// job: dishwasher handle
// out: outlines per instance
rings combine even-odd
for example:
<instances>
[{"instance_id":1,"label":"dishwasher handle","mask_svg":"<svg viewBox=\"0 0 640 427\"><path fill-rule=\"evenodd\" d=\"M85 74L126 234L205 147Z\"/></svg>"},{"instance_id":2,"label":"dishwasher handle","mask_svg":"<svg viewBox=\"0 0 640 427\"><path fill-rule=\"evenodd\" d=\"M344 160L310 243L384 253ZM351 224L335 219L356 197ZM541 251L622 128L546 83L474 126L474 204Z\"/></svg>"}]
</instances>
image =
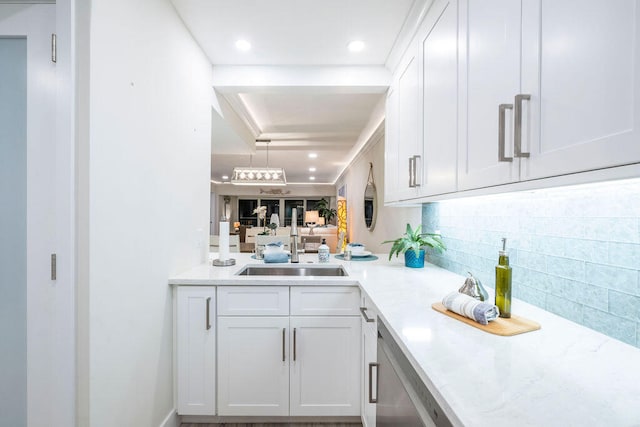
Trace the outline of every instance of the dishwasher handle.
<instances>
[{"instance_id":1,"label":"dishwasher handle","mask_svg":"<svg viewBox=\"0 0 640 427\"><path fill-rule=\"evenodd\" d=\"M378 403L378 386L379 382L378 379L378 375L379 363L370 362L368 368L369 380L369 386L368 390L369 394L368 398L369 402L373 404ZM372 378L373 374L373 370L374 366L376 369L375 394L376 394L375 399L373 396L373 382Z\"/></svg>"}]
</instances>

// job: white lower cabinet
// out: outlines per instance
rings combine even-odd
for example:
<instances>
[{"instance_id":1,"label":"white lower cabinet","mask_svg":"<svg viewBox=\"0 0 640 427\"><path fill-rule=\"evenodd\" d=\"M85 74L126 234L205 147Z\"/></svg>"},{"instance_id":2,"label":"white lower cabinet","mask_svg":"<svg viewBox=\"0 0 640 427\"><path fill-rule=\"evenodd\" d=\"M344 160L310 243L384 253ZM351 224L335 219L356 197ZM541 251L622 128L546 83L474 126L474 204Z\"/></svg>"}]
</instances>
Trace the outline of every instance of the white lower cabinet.
<instances>
[{"instance_id":1,"label":"white lower cabinet","mask_svg":"<svg viewBox=\"0 0 640 427\"><path fill-rule=\"evenodd\" d=\"M377 380L377 312L367 297L363 295L361 309L362 316L361 331L362 359L361 365L362 369L361 374L361 410L363 427L376 427L376 421Z\"/></svg>"},{"instance_id":2,"label":"white lower cabinet","mask_svg":"<svg viewBox=\"0 0 640 427\"><path fill-rule=\"evenodd\" d=\"M283 287L219 286L218 291L218 313L234 313L218 317L218 415L226 416L360 416L360 320L358 312L359 292L358 287L326 286ZM277 313L278 315L255 315L255 313ZM289 313L305 313L289 317ZM338 312L342 315L326 315Z\"/></svg>"},{"instance_id":3,"label":"white lower cabinet","mask_svg":"<svg viewBox=\"0 0 640 427\"><path fill-rule=\"evenodd\" d=\"M189 286L179 286L176 291L176 323L177 413L183 415L215 415L216 390L215 365L215 319L216 300L215 287Z\"/></svg>"},{"instance_id":4,"label":"white lower cabinet","mask_svg":"<svg viewBox=\"0 0 640 427\"><path fill-rule=\"evenodd\" d=\"M289 414L289 317L279 316L275 317L218 317L218 395L219 415L254 415L285 416Z\"/></svg>"},{"instance_id":5,"label":"white lower cabinet","mask_svg":"<svg viewBox=\"0 0 640 427\"><path fill-rule=\"evenodd\" d=\"M360 318L355 317L290 317L290 325L293 336L292 347L290 388L291 416L320 416L324 415L341 416L360 416Z\"/></svg>"}]
</instances>

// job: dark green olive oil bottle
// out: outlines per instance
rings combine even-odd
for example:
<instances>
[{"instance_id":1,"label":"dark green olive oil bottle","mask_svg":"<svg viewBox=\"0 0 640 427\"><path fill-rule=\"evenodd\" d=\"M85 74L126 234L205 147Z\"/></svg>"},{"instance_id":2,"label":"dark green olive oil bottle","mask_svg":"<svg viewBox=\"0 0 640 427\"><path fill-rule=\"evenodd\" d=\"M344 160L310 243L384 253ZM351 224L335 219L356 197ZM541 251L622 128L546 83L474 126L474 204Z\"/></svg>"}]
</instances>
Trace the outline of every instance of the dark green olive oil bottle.
<instances>
[{"instance_id":1,"label":"dark green olive oil bottle","mask_svg":"<svg viewBox=\"0 0 640 427\"><path fill-rule=\"evenodd\" d=\"M499 316L503 318L511 318L511 304L512 282L512 270L509 264L509 257L506 251L506 238L502 238L502 243L503 247L499 254L498 264L495 268L496 273L495 288L495 304L498 308L500 312Z\"/></svg>"}]
</instances>

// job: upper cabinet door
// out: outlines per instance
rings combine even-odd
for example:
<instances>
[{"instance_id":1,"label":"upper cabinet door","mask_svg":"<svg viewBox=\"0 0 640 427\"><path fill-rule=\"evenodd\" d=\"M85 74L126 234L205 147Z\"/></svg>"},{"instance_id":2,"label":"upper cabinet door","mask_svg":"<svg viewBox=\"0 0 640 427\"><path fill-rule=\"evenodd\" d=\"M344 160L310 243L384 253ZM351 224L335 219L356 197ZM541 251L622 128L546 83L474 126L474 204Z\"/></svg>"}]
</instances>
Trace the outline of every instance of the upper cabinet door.
<instances>
[{"instance_id":1,"label":"upper cabinet door","mask_svg":"<svg viewBox=\"0 0 640 427\"><path fill-rule=\"evenodd\" d=\"M420 184L418 171L421 163L422 149L420 134L419 96L418 59L415 54L417 50L412 43L399 68L397 88L398 95L398 108L397 175L397 181L396 196L399 201L418 197L417 189Z\"/></svg>"},{"instance_id":2,"label":"upper cabinet door","mask_svg":"<svg viewBox=\"0 0 640 427\"><path fill-rule=\"evenodd\" d=\"M398 186L398 146L399 142L398 137L398 132L399 128L398 121L398 98L397 85L392 84L388 89L385 107L385 144L384 177L385 181L384 190L384 199L385 203L397 201L399 200L396 193Z\"/></svg>"},{"instance_id":3,"label":"upper cabinet door","mask_svg":"<svg viewBox=\"0 0 640 427\"><path fill-rule=\"evenodd\" d=\"M499 143L500 105L513 105L515 95L520 93L521 19L521 5L519 1L507 0L460 0L460 35L459 39L460 71L459 78L460 90L459 143L458 186L459 190L484 187L512 182L519 180L519 161L516 157L510 161L499 161ZM505 157L513 157L513 108L503 107L504 119L501 126L504 131Z\"/></svg>"},{"instance_id":4,"label":"upper cabinet door","mask_svg":"<svg viewBox=\"0 0 640 427\"><path fill-rule=\"evenodd\" d=\"M638 26L640 19L640 6L638 0L539 0L523 4L523 43L522 92L536 94L538 83L540 88L538 96L533 96L529 106L525 101L523 122L532 121L529 134L524 128L523 144L531 153L529 158L522 162L521 179L526 180L640 162L640 32Z\"/></svg>"},{"instance_id":5,"label":"upper cabinet door","mask_svg":"<svg viewBox=\"0 0 640 427\"><path fill-rule=\"evenodd\" d=\"M458 149L457 142L458 110L458 29L457 0L440 0L435 2L426 18L418 37L420 49L420 82L422 97L422 138L423 146L422 173L423 177L419 195L426 196L454 192L457 188L456 174Z\"/></svg>"}]
</instances>

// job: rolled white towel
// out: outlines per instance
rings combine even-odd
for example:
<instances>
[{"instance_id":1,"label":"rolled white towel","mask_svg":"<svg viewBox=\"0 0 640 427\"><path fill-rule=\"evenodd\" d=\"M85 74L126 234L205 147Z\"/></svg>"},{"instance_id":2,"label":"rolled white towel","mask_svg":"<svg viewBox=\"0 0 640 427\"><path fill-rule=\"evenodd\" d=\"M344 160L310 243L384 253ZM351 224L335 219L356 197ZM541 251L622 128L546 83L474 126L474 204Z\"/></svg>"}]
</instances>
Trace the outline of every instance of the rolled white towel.
<instances>
[{"instance_id":1,"label":"rolled white towel","mask_svg":"<svg viewBox=\"0 0 640 427\"><path fill-rule=\"evenodd\" d=\"M489 321L495 320L499 315L499 310L495 305L479 301L467 295L454 291L444 297L442 303L447 309L473 320L483 325L487 325Z\"/></svg>"}]
</instances>

